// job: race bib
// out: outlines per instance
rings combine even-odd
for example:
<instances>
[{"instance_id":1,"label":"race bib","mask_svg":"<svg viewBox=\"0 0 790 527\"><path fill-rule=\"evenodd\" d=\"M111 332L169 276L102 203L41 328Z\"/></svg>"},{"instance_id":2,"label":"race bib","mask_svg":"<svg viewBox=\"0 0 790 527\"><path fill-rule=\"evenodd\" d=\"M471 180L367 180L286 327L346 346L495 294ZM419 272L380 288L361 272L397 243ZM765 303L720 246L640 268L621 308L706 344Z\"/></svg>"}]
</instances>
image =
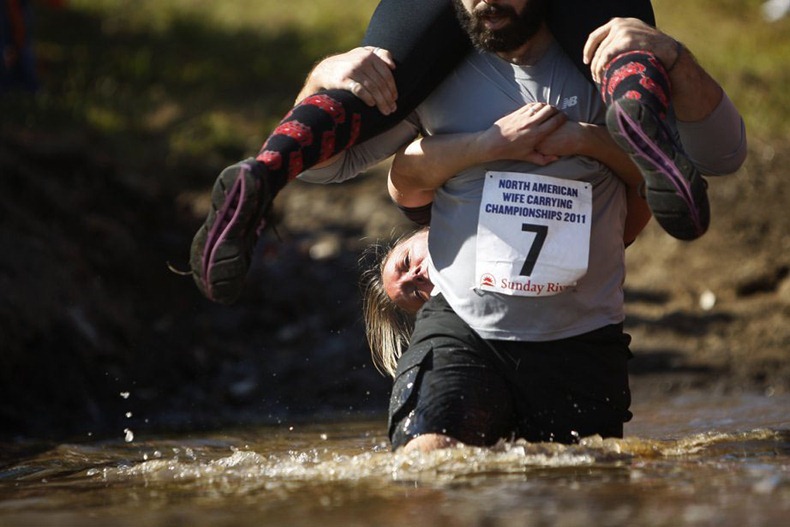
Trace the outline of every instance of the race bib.
<instances>
[{"instance_id":1,"label":"race bib","mask_svg":"<svg viewBox=\"0 0 790 527\"><path fill-rule=\"evenodd\" d=\"M574 287L579 279L586 274L588 265L592 212L592 187L590 183L531 174L504 172L487 172L480 209L477 238L476 275L478 279L477 289L505 294L535 297L556 295Z\"/></svg>"}]
</instances>

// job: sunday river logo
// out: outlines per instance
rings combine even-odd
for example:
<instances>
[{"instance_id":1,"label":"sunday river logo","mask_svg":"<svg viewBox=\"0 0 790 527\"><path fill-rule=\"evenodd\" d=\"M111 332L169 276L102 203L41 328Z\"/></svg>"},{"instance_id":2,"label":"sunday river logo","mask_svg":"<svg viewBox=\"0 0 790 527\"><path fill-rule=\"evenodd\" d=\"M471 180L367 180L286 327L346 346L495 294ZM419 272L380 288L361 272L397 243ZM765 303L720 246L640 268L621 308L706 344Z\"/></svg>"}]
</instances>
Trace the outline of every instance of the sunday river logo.
<instances>
[{"instance_id":1,"label":"sunday river logo","mask_svg":"<svg viewBox=\"0 0 790 527\"><path fill-rule=\"evenodd\" d=\"M576 283L570 284L563 284L554 282L542 283L534 282L529 279L523 281L504 278L497 280L495 276L489 273L486 273L481 276L479 283L481 288L509 294L527 293L531 296L550 296L571 290L575 287Z\"/></svg>"},{"instance_id":2,"label":"sunday river logo","mask_svg":"<svg viewBox=\"0 0 790 527\"><path fill-rule=\"evenodd\" d=\"M483 274L480 280L480 285L482 286L491 287L495 287L496 281L495 277L492 275L488 273L484 274Z\"/></svg>"}]
</instances>

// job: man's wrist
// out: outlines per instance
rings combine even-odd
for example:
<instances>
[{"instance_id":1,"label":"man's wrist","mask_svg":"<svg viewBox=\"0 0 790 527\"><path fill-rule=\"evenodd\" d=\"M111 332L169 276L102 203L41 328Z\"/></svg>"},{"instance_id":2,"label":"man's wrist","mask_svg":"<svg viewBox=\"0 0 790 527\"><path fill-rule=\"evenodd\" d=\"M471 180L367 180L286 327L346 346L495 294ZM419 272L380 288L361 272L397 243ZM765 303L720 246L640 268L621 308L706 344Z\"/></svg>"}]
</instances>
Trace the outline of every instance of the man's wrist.
<instances>
[{"instance_id":1,"label":"man's wrist","mask_svg":"<svg viewBox=\"0 0 790 527\"><path fill-rule=\"evenodd\" d=\"M605 127L600 126L590 123L578 123L580 130L578 145L579 146L577 154L583 156L595 158L595 153L599 151L604 145L601 134L609 134Z\"/></svg>"},{"instance_id":2,"label":"man's wrist","mask_svg":"<svg viewBox=\"0 0 790 527\"><path fill-rule=\"evenodd\" d=\"M685 46L679 41L673 39L674 43L675 53L675 57L669 64L664 66L668 74L672 72L680 61L682 56L684 52Z\"/></svg>"}]
</instances>

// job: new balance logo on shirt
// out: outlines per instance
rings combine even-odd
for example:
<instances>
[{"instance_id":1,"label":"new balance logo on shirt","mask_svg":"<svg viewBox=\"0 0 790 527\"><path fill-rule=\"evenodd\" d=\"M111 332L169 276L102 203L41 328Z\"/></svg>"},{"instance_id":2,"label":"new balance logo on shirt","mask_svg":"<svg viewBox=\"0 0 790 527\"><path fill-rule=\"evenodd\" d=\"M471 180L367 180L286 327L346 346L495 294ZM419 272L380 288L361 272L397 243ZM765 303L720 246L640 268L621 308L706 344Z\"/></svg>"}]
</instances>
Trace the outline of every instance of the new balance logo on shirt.
<instances>
[{"instance_id":1,"label":"new balance logo on shirt","mask_svg":"<svg viewBox=\"0 0 790 527\"><path fill-rule=\"evenodd\" d=\"M562 104L561 105L560 110L564 110L575 106L578 104L578 97L576 96L570 96L572 97L565 98L562 100Z\"/></svg>"}]
</instances>

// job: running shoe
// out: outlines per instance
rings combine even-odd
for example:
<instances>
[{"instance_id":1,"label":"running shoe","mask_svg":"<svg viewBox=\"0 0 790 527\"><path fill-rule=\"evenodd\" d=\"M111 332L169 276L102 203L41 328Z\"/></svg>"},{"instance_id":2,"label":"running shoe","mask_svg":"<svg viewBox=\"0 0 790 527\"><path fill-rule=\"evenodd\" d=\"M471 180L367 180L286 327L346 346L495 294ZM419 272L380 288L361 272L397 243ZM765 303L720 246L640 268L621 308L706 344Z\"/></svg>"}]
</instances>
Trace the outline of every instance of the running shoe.
<instances>
[{"instance_id":1,"label":"running shoe","mask_svg":"<svg viewBox=\"0 0 790 527\"><path fill-rule=\"evenodd\" d=\"M251 261L253 250L264 224L264 217L273 200L268 191L261 164L252 157L224 169L215 182L211 197L211 209L204 223L195 235L191 247L190 264L195 282L202 293L211 300L225 304L231 304L240 296Z\"/></svg>"},{"instance_id":2,"label":"running shoe","mask_svg":"<svg viewBox=\"0 0 790 527\"><path fill-rule=\"evenodd\" d=\"M606 118L608 130L617 144L628 153L640 170L645 180L645 197L653 215L664 230L673 237L683 240L694 240L703 235L709 226L710 214L706 182L695 166L673 139L663 120L656 116L650 108L636 100L620 99L613 102L608 109Z\"/></svg>"}]
</instances>

